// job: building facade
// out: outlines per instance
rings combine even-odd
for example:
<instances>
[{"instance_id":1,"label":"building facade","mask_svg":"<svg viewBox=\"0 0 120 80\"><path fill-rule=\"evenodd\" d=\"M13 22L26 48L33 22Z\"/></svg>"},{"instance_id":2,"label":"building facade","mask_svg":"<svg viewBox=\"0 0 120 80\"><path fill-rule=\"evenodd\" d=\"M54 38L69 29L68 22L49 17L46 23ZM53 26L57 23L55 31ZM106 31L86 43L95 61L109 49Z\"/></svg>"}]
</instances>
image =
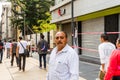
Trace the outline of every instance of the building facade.
<instances>
[{"instance_id":1,"label":"building facade","mask_svg":"<svg viewBox=\"0 0 120 80\"><path fill-rule=\"evenodd\" d=\"M71 46L75 46L71 43L75 43L74 42L72 39L72 29L75 29L76 27L77 31L77 47L79 50L79 54L81 54L87 56L95 57L99 57L98 52L98 46L100 43L100 34L105 32L109 32L110 34L110 41L114 43L119 36L120 26L120 0L86 0L55 0L55 5L50 8L51 14L52 14L52 18L51 23L56 23L59 29L67 32L69 36L68 39L69 39L69 43ZM73 26L71 24L73 20L74 22L74 24ZM112 32L116 32L118 34L112 34ZM73 7L72 5L72 1L73 1ZM73 19L72 17L73 14ZM74 28L73 27L74 26Z\"/></svg>"},{"instance_id":2,"label":"building facade","mask_svg":"<svg viewBox=\"0 0 120 80\"><path fill-rule=\"evenodd\" d=\"M7 3L2 5L2 9L1 22L1 26L2 38L4 39L8 39L12 37L12 31L10 19L11 15L11 3Z\"/></svg>"}]
</instances>

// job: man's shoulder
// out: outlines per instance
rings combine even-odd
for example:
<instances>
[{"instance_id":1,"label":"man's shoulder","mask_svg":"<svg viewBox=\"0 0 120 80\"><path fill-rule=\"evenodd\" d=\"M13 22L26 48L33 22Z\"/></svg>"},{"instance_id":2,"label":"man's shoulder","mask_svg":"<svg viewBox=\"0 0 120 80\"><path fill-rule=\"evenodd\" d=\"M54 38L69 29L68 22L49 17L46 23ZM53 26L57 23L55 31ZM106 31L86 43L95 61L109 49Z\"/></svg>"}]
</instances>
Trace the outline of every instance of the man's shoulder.
<instances>
[{"instance_id":1,"label":"man's shoulder","mask_svg":"<svg viewBox=\"0 0 120 80\"><path fill-rule=\"evenodd\" d=\"M47 40L43 39L42 38L41 42L47 42Z\"/></svg>"},{"instance_id":2,"label":"man's shoulder","mask_svg":"<svg viewBox=\"0 0 120 80\"><path fill-rule=\"evenodd\" d=\"M26 40L22 40L19 42L23 43L27 43L27 41Z\"/></svg>"},{"instance_id":3,"label":"man's shoulder","mask_svg":"<svg viewBox=\"0 0 120 80\"><path fill-rule=\"evenodd\" d=\"M5 43L1 41L0 43Z\"/></svg>"},{"instance_id":4,"label":"man's shoulder","mask_svg":"<svg viewBox=\"0 0 120 80\"><path fill-rule=\"evenodd\" d=\"M76 53L76 52L71 46L67 44L66 47L67 50L71 53Z\"/></svg>"},{"instance_id":5,"label":"man's shoulder","mask_svg":"<svg viewBox=\"0 0 120 80\"><path fill-rule=\"evenodd\" d=\"M108 45L110 43L107 42L103 42L105 43L101 43L99 46L99 47L103 47Z\"/></svg>"},{"instance_id":6,"label":"man's shoulder","mask_svg":"<svg viewBox=\"0 0 120 80\"><path fill-rule=\"evenodd\" d=\"M17 42L12 42L12 44L17 44Z\"/></svg>"},{"instance_id":7,"label":"man's shoulder","mask_svg":"<svg viewBox=\"0 0 120 80\"><path fill-rule=\"evenodd\" d=\"M0 45L3 45L5 43L1 42L0 41Z\"/></svg>"}]
</instances>

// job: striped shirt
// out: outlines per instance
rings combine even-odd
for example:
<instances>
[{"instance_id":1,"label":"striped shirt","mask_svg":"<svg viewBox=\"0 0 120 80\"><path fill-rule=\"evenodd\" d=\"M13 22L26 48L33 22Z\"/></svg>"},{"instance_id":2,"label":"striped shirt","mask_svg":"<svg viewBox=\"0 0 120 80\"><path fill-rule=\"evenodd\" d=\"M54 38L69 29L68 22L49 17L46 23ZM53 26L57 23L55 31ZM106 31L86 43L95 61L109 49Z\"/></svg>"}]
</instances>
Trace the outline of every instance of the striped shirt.
<instances>
[{"instance_id":1,"label":"striped shirt","mask_svg":"<svg viewBox=\"0 0 120 80\"><path fill-rule=\"evenodd\" d=\"M79 80L79 61L78 54L73 50L75 49L73 49L67 44L61 51L57 53L57 47L55 47L51 53L50 58L49 65L49 69L47 77L47 80Z\"/></svg>"}]
</instances>

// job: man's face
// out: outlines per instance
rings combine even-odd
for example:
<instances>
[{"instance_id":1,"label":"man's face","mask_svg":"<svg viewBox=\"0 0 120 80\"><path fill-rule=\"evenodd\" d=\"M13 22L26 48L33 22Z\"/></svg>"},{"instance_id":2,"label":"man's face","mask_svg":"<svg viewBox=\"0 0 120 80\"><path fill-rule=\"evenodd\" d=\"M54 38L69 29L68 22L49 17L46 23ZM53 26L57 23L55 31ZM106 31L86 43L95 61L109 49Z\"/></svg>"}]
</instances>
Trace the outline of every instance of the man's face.
<instances>
[{"instance_id":1,"label":"man's face","mask_svg":"<svg viewBox=\"0 0 120 80\"><path fill-rule=\"evenodd\" d=\"M102 37L100 39L101 43L105 41L104 40Z\"/></svg>"},{"instance_id":2,"label":"man's face","mask_svg":"<svg viewBox=\"0 0 120 80\"><path fill-rule=\"evenodd\" d=\"M61 49L64 48L67 42L67 39L64 32L57 32L55 36L55 40L56 46L59 48L57 49Z\"/></svg>"}]
</instances>

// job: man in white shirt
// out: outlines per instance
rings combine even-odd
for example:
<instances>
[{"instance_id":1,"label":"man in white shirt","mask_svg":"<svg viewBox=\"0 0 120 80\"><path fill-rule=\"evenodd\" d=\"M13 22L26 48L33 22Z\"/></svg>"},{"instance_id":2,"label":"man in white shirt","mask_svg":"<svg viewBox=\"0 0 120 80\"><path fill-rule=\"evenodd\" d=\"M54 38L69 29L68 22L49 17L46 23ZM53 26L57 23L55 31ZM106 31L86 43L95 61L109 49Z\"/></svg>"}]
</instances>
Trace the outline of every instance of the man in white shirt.
<instances>
[{"instance_id":1,"label":"man in white shirt","mask_svg":"<svg viewBox=\"0 0 120 80\"><path fill-rule=\"evenodd\" d=\"M56 46L52 51L50 57L49 65L49 69L47 77L47 80L79 80L79 60L78 55L74 50L74 49L70 47L67 43L67 34L65 32L61 31L59 32L57 32L55 36L55 40Z\"/></svg>"},{"instance_id":2,"label":"man in white shirt","mask_svg":"<svg viewBox=\"0 0 120 80\"><path fill-rule=\"evenodd\" d=\"M108 41L108 35L106 34L101 34L101 39L100 37L101 43L98 47L98 48L100 59L101 64L100 69L99 76L100 80L104 80L104 77L105 73L107 70L109 59L109 57L111 53L115 48L115 45Z\"/></svg>"},{"instance_id":3,"label":"man in white shirt","mask_svg":"<svg viewBox=\"0 0 120 80\"><path fill-rule=\"evenodd\" d=\"M19 72L21 69L21 59L24 59L22 60L23 62L22 68L23 72L25 71L25 67L26 59L26 55L24 53L24 48L27 49L28 49L27 42L28 41L22 40L22 37L19 37L19 41L20 40L17 45L17 53L16 51L17 55L18 57L19 55Z\"/></svg>"}]
</instances>

